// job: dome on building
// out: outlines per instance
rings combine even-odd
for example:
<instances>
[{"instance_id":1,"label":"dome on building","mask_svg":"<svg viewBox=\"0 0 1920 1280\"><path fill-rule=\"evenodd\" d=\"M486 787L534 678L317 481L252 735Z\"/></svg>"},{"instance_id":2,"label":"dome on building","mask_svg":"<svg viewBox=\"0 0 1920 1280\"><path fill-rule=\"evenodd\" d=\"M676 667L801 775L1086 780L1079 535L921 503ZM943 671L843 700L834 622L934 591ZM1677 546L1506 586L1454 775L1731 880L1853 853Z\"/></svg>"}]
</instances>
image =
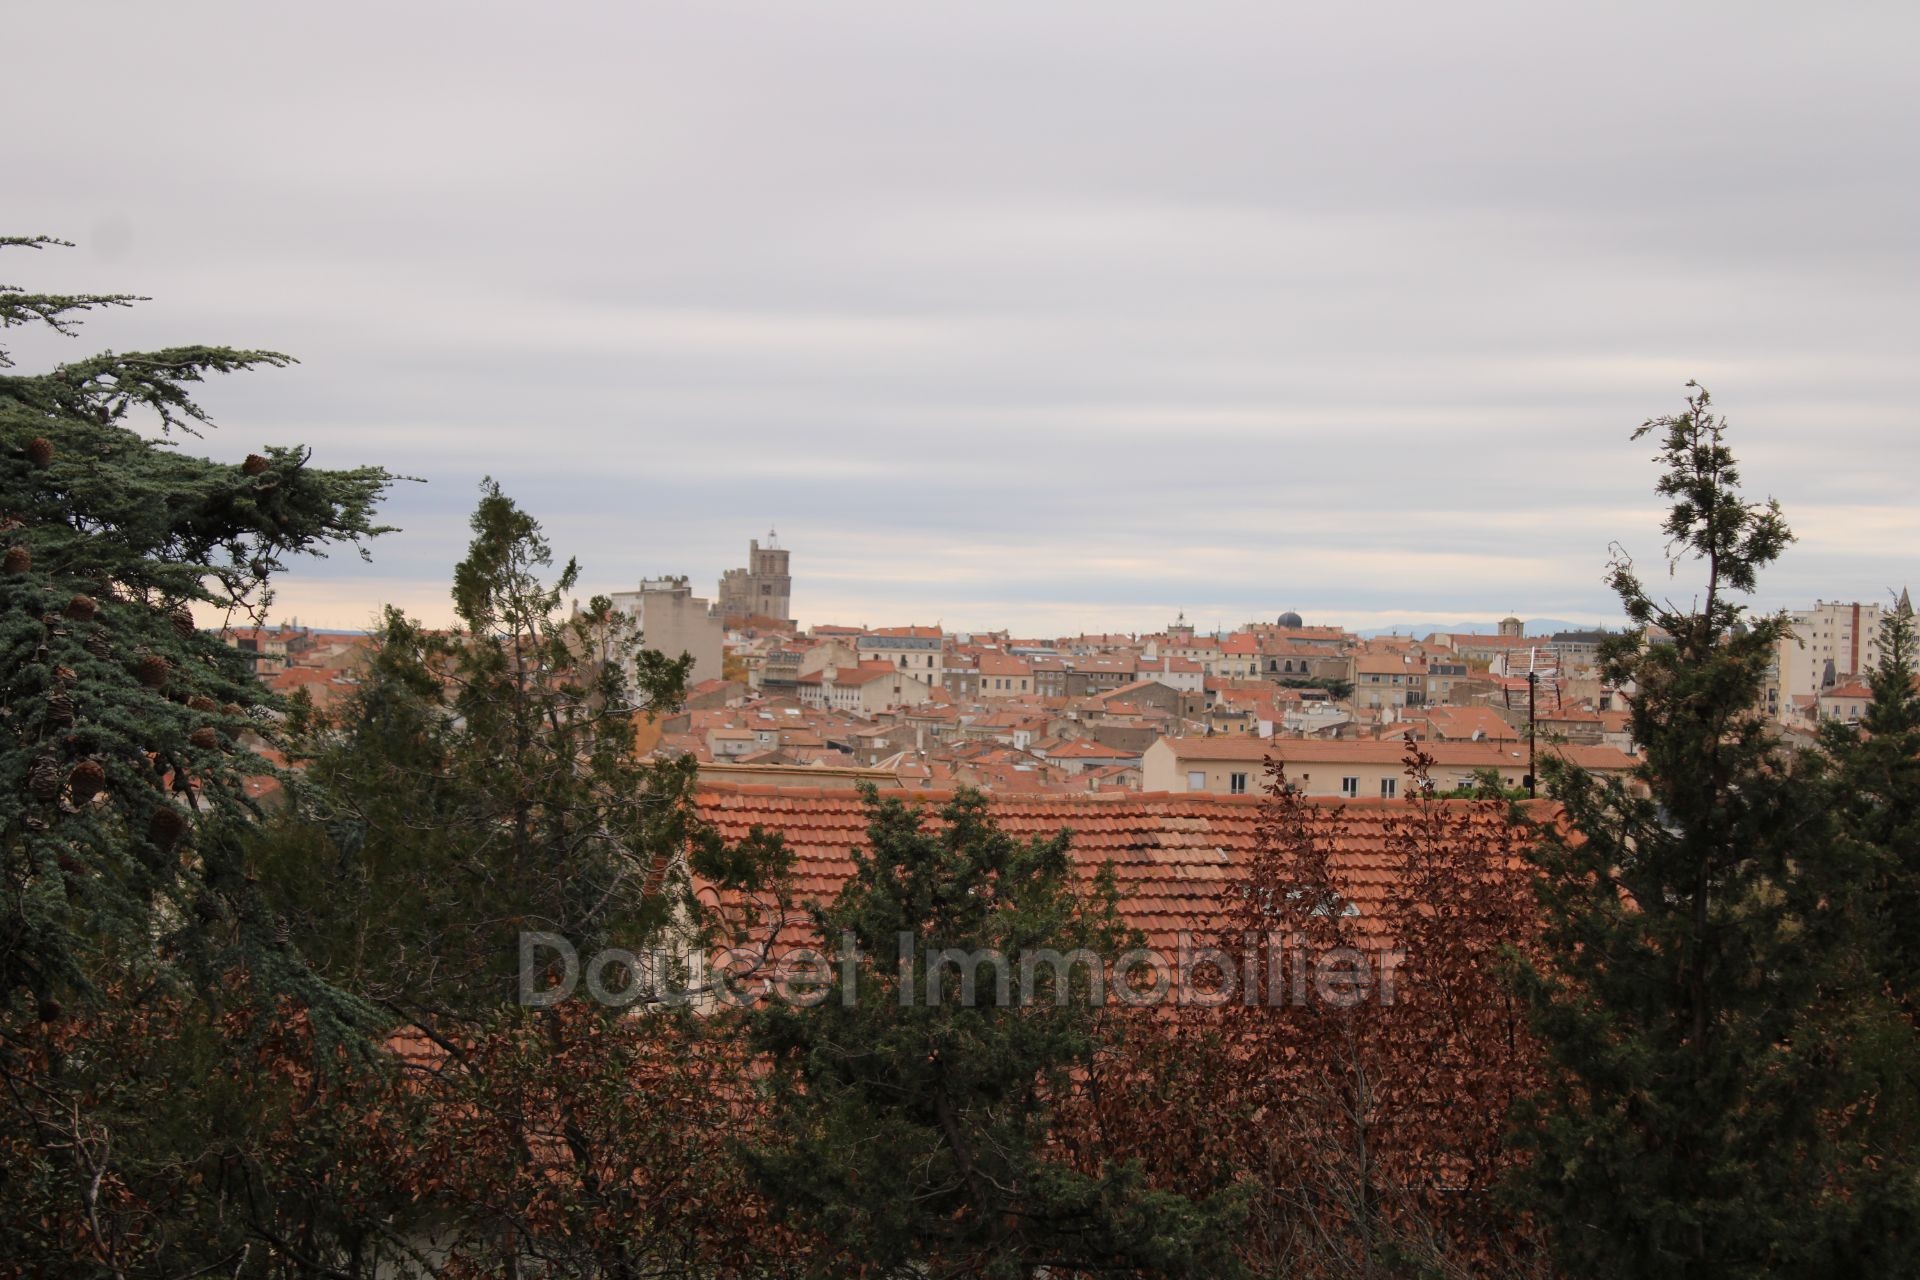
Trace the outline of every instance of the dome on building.
<instances>
[{"instance_id":1,"label":"dome on building","mask_svg":"<svg viewBox=\"0 0 1920 1280\"><path fill-rule=\"evenodd\" d=\"M1304 625L1301 616L1296 612L1288 611L1281 614L1276 622L1280 628L1297 629Z\"/></svg>"}]
</instances>

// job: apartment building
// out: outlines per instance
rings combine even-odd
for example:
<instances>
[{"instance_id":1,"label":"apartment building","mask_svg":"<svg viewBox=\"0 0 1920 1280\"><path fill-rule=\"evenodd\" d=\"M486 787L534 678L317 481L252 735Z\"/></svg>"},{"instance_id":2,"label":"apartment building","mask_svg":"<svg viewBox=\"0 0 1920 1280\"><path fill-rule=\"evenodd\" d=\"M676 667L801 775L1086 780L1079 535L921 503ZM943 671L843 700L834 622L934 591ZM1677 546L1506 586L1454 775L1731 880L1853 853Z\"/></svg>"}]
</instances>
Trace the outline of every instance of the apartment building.
<instances>
[{"instance_id":1,"label":"apartment building","mask_svg":"<svg viewBox=\"0 0 1920 1280\"><path fill-rule=\"evenodd\" d=\"M1803 705L1826 690L1870 671L1880 660L1879 636L1886 609L1879 604L1829 602L1821 600L1810 609L1793 611L1791 633L1780 640L1776 660L1781 708Z\"/></svg>"},{"instance_id":2,"label":"apartment building","mask_svg":"<svg viewBox=\"0 0 1920 1280\"><path fill-rule=\"evenodd\" d=\"M925 702L932 696L933 686L921 678L884 662L872 662L850 667L830 667L801 676L798 683L802 705L829 710L868 715Z\"/></svg>"},{"instance_id":3,"label":"apartment building","mask_svg":"<svg viewBox=\"0 0 1920 1280\"><path fill-rule=\"evenodd\" d=\"M856 637L856 647L860 662L884 661L936 687L943 686L945 669L943 634L939 627L923 626L878 628Z\"/></svg>"}]
</instances>

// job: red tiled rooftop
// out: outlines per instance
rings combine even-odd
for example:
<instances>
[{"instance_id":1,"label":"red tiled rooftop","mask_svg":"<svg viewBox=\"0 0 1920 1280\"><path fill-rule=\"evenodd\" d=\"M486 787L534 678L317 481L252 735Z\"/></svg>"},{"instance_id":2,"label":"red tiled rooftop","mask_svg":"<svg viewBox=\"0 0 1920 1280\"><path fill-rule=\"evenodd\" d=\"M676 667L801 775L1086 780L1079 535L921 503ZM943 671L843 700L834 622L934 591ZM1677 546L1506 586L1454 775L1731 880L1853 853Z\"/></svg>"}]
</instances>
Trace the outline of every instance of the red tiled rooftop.
<instances>
[{"instance_id":1,"label":"red tiled rooftop","mask_svg":"<svg viewBox=\"0 0 1920 1280\"><path fill-rule=\"evenodd\" d=\"M1823 692L1819 695L1824 698L1841 699L1870 700L1874 697L1872 690L1863 684L1854 682L1836 686Z\"/></svg>"},{"instance_id":2,"label":"red tiled rooftop","mask_svg":"<svg viewBox=\"0 0 1920 1280\"><path fill-rule=\"evenodd\" d=\"M1137 759L1139 753L1109 746L1087 739L1077 739L1058 746L1049 751L1049 759L1083 759L1088 758L1111 759Z\"/></svg>"},{"instance_id":3,"label":"red tiled rooftop","mask_svg":"<svg viewBox=\"0 0 1920 1280\"><path fill-rule=\"evenodd\" d=\"M989 651L981 654L977 665L982 677L1015 677L1031 675L1030 669L1025 661L1004 653Z\"/></svg>"},{"instance_id":4,"label":"red tiled rooftop","mask_svg":"<svg viewBox=\"0 0 1920 1280\"><path fill-rule=\"evenodd\" d=\"M1056 795L992 794L991 812L1003 830L1017 839L1045 838L1065 828L1076 868L1089 881L1105 864L1113 867L1124 917L1146 935L1149 944L1170 953L1183 929L1200 943L1217 938L1231 910L1225 896L1255 853L1263 797L1104 791ZM807 788L709 787L696 799L701 815L727 840L743 839L755 827L782 834L793 855L793 907L808 901L829 902L853 871L851 852L866 845L867 814L859 794L847 790ZM1360 926L1379 913L1402 860L1389 844L1389 820L1412 813L1406 801L1318 800L1323 838L1329 841L1341 893L1358 907ZM1504 806L1443 801L1490 825L1503 821ZM949 793L922 792L912 798L931 816ZM795 946L805 937L799 919L787 920L786 939Z\"/></svg>"}]
</instances>

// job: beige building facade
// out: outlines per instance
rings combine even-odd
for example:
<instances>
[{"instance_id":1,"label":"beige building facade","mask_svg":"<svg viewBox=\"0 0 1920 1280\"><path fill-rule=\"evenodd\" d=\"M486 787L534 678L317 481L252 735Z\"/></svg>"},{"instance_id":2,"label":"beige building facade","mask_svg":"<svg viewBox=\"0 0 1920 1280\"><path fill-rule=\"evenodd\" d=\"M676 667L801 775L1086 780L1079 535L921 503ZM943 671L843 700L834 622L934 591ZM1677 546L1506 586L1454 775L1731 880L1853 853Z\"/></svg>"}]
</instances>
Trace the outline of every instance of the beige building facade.
<instances>
[{"instance_id":1,"label":"beige building facade","mask_svg":"<svg viewBox=\"0 0 1920 1280\"><path fill-rule=\"evenodd\" d=\"M802 676L799 681L799 694L803 705L863 715L872 715L902 707L918 705L931 699L933 686L924 680L886 664L876 662L847 667L832 667Z\"/></svg>"},{"instance_id":2,"label":"beige building facade","mask_svg":"<svg viewBox=\"0 0 1920 1280\"><path fill-rule=\"evenodd\" d=\"M908 672L935 687L943 687L945 668L944 637L939 627L908 626L877 629L859 636L855 643L861 662L884 661L900 670Z\"/></svg>"},{"instance_id":3,"label":"beige building facade","mask_svg":"<svg viewBox=\"0 0 1920 1280\"><path fill-rule=\"evenodd\" d=\"M643 579L636 590L611 593L612 605L635 620L643 647L673 658L689 653L695 661L688 684L721 677L724 628L720 615L707 600L693 595L686 575Z\"/></svg>"},{"instance_id":4,"label":"beige building facade","mask_svg":"<svg viewBox=\"0 0 1920 1280\"><path fill-rule=\"evenodd\" d=\"M1783 711L1794 706L1796 701L1816 698L1826 689L1849 682L1850 678L1864 675L1880 662L1880 630L1887 611L1883 605L1818 601L1812 609L1793 611L1791 633L1779 642L1776 661L1779 692L1778 708Z\"/></svg>"}]
</instances>

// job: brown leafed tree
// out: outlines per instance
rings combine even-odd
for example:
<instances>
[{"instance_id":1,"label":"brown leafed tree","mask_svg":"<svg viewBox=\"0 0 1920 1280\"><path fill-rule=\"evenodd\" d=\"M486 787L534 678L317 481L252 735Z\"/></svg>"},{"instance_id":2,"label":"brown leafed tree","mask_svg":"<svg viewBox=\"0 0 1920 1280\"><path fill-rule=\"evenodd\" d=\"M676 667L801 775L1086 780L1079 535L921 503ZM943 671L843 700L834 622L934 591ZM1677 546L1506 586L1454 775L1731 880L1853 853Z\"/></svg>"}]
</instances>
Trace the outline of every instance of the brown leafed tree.
<instances>
[{"instance_id":1,"label":"brown leafed tree","mask_svg":"<svg viewBox=\"0 0 1920 1280\"><path fill-rule=\"evenodd\" d=\"M1528 820L1501 800L1441 800L1431 786L1432 759L1408 742L1408 797L1386 805L1317 802L1302 795L1273 765L1256 853L1231 891L1230 921L1217 943L1239 968L1229 1002L1132 1019L1104 1059L1094 1107L1077 1119L1101 1141L1138 1152L1156 1177L1191 1193L1240 1182L1252 1199L1245 1253L1258 1274L1339 1277L1528 1275L1541 1271L1532 1239L1496 1202L1493 1188L1511 1161L1504 1140L1509 1108L1538 1078L1537 1054L1504 976L1513 948L1525 949L1534 929L1523 854Z\"/></svg>"}]
</instances>

